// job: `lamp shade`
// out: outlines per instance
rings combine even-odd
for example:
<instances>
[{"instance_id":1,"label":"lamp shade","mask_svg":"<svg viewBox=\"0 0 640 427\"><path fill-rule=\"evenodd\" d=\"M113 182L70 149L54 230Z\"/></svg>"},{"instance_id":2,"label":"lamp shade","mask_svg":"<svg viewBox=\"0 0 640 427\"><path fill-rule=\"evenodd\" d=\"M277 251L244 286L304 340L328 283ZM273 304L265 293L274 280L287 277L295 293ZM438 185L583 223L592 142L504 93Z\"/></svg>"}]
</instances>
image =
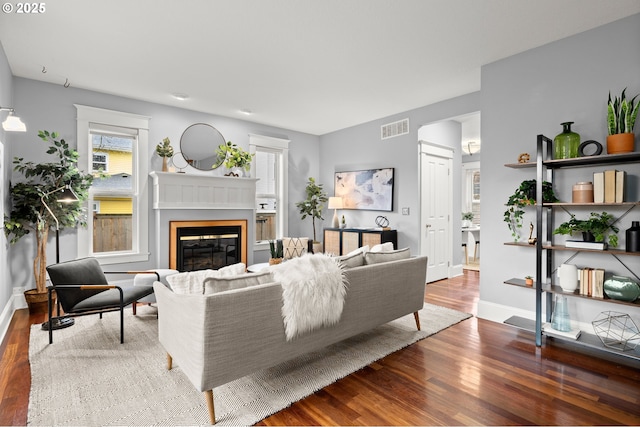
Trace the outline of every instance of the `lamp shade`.
<instances>
[{"instance_id":1,"label":"lamp shade","mask_svg":"<svg viewBox=\"0 0 640 427\"><path fill-rule=\"evenodd\" d=\"M2 124L4 131L22 132L26 132L26 126L19 117L13 115L12 111L7 118Z\"/></svg>"},{"instance_id":2,"label":"lamp shade","mask_svg":"<svg viewBox=\"0 0 640 427\"><path fill-rule=\"evenodd\" d=\"M328 206L329 209L342 209L343 207L343 201L341 197L329 197Z\"/></svg>"},{"instance_id":3,"label":"lamp shade","mask_svg":"<svg viewBox=\"0 0 640 427\"><path fill-rule=\"evenodd\" d=\"M71 188L70 186L66 186L61 192L59 196L58 194L57 201L59 202L66 203L70 203L79 201L79 199L75 193Z\"/></svg>"}]
</instances>

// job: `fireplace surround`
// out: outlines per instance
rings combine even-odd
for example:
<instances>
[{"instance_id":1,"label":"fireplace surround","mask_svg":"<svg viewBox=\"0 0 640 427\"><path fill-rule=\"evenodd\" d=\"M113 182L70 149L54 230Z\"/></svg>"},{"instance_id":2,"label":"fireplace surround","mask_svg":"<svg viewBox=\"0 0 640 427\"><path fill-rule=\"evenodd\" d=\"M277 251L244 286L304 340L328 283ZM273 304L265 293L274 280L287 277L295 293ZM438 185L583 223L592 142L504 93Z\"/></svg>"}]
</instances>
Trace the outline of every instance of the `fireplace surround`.
<instances>
[{"instance_id":1,"label":"fireplace surround","mask_svg":"<svg viewBox=\"0 0 640 427\"><path fill-rule=\"evenodd\" d=\"M199 174L171 173L154 171L150 173L153 183L153 206L155 214L155 266L176 269L178 265L177 228L195 228L190 231L185 231L183 242L190 246L186 251L190 256L192 251L199 258L198 265L207 258L215 260L223 257L231 263L232 259L250 265L253 261L253 247L255 231L255 178L234 178ZM225 227L238 227L241 235L236 255L232 253L231 242L227 239L236 239L226 235L237 233ZM223 236L225 237L208 239L207 236ZM207 227L223 227L212 231Z\"/></svg>"},{"instance_id":2,"label":"fireplace surround","mask_svg":"<svg viewBox=\"0 0 640 427\"><path fill-rule=\"evenodd\" d=\"M181 271L190 271L206 269L218 269L222 267L240 262L247 264L247 220L200 220L198 221L170 221L169 228L169 268Z\"/></svg>"}]
</instances>

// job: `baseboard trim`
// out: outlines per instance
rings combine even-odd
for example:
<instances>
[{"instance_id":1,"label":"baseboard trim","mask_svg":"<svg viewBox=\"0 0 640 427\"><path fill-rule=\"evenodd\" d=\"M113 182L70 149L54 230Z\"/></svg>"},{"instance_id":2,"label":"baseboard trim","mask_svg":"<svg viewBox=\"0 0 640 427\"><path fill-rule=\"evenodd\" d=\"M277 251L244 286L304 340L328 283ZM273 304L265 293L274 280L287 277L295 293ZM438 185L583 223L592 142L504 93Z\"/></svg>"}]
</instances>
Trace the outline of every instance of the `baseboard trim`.
<instances>
[{"instance_id":1,"label":"baseboard trim","mask_svg":"<svg viewBox=\"0 0 640 427\"><path fill-rule=\"evenodd\" d=\"M24 293L25 289L21 287L13 288L13 292L11 297L3 309L0 315L0 343L3 342L9 327L12 318L15 311L19 309L27 308L26 299L25 301Z\"/></svg>"},{"instance_id":2,"label":"baseboard trim","mask_svg":"<svg viewBox=\"0 0 640 427\"><path fill-rule=\"evenodd\" d=\"M479 300L477 307L477 317L483 319L499 323L501 323L513 316L517 316L533 320L535 319L535 312L516 308L481 300ZM591 333L593 333L593 325L589 322L585 322L573 320L571 322L572 328ZM542 312L543 322L544 324L546 321L546 313Z\"/></svg>"}]
</instances>

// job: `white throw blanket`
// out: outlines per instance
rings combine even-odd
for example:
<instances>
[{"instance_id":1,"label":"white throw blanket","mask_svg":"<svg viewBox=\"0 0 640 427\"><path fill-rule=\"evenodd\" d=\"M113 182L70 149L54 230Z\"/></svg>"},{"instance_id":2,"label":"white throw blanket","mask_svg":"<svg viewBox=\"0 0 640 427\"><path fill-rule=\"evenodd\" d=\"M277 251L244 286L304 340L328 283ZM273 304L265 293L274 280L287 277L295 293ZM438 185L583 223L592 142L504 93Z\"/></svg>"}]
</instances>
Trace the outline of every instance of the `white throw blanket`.
<instances>
[{"instance_id":1,"label":"white throw blanket","mask_svg":"<svg viewBox=\"0 0 640 427\"><path fill-rule=\"evenodd\" d=\"M283 286L283 299L282 314L284 321L286 337L288 341L306 332L310 332L323 326L329 326L339 322L343 308L347 285L342 266L332 257L322 254L307 254L300 257L294 258L271 268L273 278Z\"/></svg>"}]
</instances>

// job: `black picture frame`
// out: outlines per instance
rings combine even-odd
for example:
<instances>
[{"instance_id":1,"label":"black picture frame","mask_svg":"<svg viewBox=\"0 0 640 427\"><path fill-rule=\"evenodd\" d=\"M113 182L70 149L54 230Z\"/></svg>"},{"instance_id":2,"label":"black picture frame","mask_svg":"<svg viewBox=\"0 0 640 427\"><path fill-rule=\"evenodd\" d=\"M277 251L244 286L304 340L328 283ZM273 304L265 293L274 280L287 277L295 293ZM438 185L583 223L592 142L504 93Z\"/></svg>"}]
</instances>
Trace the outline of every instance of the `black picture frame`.
<instances>
[{"instance_id":1,"label":"black picture frame","mask_svg":"<svg viewBox=\"0 0 640 427\"><path fill-rule=\"evenodd\" d=\"M334 196L343 198L343 209L351 209L381 211L393 211L394 175L394 168L380 168L376 169L371 169L352 171L345 171L335 172L334 177Z\"/></svg>"}]
</instances>

